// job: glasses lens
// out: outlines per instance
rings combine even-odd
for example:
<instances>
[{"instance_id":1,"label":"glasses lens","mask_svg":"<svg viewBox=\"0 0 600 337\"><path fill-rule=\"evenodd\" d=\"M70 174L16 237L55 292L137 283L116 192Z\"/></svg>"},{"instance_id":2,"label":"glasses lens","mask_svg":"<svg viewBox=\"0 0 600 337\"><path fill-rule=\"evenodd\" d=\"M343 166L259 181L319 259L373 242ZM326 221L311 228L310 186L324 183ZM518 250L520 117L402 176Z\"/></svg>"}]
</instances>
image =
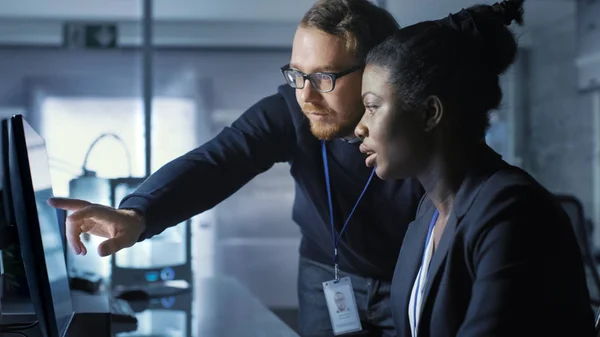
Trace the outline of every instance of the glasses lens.
<instances>
[{"instance_id":1,"label":"glasses lens","mask_svg":"<svg viewBox=\"0 0 600 337\"><path fill-rule=\"evenodd\" d=\"M327 92L332 90L334 85L334 79L331 75L327 74L312 74L310 77L311 82L316 89L320 91Z\"/></svg>"},{"instance_id":2,"label":"glasses lens","mask_svg":"<svg viewBox=\"0 0 600 337\"><path fill-rule=\"evenodd\" d=\"M299 88L299 89L303 88L304 82L304 78L303 80L302 74L297 71L289 69L283 72L285 79L290 86L294 88Z\"/></svg>"}]
</instances>

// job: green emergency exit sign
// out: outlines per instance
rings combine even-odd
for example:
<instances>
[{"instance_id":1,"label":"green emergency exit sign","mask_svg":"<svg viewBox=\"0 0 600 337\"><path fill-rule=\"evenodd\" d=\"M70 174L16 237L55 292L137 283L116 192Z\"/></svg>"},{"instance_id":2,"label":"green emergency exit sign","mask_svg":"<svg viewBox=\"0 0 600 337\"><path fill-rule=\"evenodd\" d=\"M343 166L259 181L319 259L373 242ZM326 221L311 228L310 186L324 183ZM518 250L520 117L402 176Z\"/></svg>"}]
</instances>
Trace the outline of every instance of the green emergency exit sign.
<instances>
[{"instance_id":1,"label":"green emergency exit sign","mask_svg":"<svg viewBox=\"0 0 600 337\"><path fill-rule=\"evenodd\" d=\"M118 30L116 24L103 23L97 24L75 23L66 23L63 27L63 45L68 48L91 49L112 49L117 47L118 43Z\"/></svg>"}]
</instances>

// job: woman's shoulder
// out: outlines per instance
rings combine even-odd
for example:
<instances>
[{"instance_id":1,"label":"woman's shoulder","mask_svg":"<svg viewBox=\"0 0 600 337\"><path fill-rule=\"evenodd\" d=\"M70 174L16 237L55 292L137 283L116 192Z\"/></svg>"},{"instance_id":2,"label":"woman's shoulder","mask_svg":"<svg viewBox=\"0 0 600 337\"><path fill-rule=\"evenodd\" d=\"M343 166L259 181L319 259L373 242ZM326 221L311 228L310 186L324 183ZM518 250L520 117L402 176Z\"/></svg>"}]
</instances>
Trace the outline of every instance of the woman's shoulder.
<instances>
[{"instance_id":1,"label":"woman's shoulder","mask_svg":"<svg viewBox=\"0 0 600 337\"><path fill-rule=\"evenodd\" d=\"M569 220L564 209L559 202L557 196L548 190L533 177L525 171L519 168L508 165L497 171L481 182L481 186L464 217L472 227L481 228L502 224L513 224L517 226L539 227L538 230L547 230L555 226L570 226Z\"/></svg>"}]
</instances>

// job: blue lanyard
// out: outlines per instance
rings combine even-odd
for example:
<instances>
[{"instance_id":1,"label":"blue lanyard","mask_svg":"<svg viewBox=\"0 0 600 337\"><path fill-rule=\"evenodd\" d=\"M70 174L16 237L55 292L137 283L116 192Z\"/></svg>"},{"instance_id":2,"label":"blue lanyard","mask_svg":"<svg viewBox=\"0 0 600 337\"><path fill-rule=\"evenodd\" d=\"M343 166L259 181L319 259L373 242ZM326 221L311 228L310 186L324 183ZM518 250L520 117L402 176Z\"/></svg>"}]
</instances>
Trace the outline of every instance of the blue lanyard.
<instances>
[{"instance_id":1,"label":"blue lanyard","mask_svg":"<svg viewBox=\"0 0 600 337\"><path fill-rule=\"evenodd\" d=\"M421 276L425 263L425 257L427 250L428 245L432 235L435 224L438 218L439 214L438 210L436 209L431 220L426 240L422 258L421 268L417 276L417 282L414 302L413 309L413 320L414 324L413 329L416 333L417 323L417 302L418 304L417 298L419 297ZM429 273L429 269L427 269L426 280Z\"/></svg>"},{"instance_id":2,"label":"blue lanyard","mask_svg":"<svg viewBox=\"0 0 600 337\"><path fill-rule=\"evenodd\" d=\"M334 224L333 206L332 201L328 162L326 146L326 142L322 140L322 154L324 166L325 179L328 197L329 210L330 214L330 221L332 233L334 250L334 264L335 280L339 280L338 275L339 269L337 261L338 259L338 252L337 248L339 244L341 237L358 205L363 196L367 189L375 173L375 168L373 169L369 178L364 188L350 213L339 234L336 239L336 232Z\"/></svg>"}]
</instances>

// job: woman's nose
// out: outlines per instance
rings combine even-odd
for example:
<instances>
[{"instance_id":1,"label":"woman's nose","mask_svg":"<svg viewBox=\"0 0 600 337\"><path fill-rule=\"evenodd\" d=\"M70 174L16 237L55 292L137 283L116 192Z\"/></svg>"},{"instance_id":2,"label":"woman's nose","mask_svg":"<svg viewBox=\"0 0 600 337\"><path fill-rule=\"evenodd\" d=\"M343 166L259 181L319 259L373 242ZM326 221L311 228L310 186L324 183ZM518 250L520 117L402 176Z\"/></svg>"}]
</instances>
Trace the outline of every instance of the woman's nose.
<instances>
[{"instance_id":1,"label":"woman's nose","mask_svg":"<svg viewBox=\"0 0 600 337\"><path fill-rule=\"evenodd\" d=\"M368 129L361 120L357 126L355 128L355 136L361 140L367 137L368 137Z\"/></svg>"}]
</instances>

